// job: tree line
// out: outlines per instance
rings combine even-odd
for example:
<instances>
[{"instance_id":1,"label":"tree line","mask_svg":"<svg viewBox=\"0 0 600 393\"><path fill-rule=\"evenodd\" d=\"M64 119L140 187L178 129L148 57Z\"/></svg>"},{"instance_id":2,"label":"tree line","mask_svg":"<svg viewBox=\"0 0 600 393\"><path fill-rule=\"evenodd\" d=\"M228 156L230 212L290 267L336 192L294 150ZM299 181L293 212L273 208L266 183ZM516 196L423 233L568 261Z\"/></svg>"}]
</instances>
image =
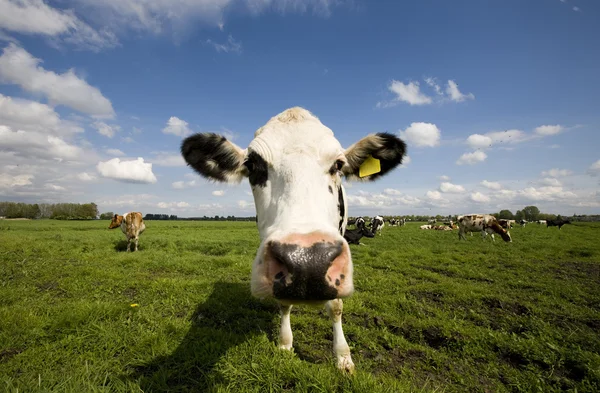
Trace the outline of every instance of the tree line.
<instances>
[{"instance_id":1,"label":"tree line","mask_svg":"<svg viewBox=\"0 0 600 393\"><path fill-rule=\"evenodd\" d=\"M47 218L61 220L83 220L96 219L98 216L98 206L94 203L81 204L71 203L61 203L51 204L45 203L37 204L32 204L12 202L0 202L0 217L11 218L25 218L32 219Z\"/></svg>"}]
</instances>

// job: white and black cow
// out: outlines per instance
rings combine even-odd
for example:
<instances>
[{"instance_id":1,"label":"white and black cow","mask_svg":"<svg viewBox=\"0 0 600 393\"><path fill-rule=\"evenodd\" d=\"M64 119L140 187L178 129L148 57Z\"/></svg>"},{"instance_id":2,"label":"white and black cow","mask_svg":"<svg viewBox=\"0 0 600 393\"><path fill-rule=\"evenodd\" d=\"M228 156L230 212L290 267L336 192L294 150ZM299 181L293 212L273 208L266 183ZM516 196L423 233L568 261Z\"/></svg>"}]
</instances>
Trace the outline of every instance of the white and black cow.
<instances>
[{"instance_id":1,"label":"white and black cow","mask_svg":"<svg viewBox=\"0 0 600 393\"><path fill-rule=\"evenodd\" d=\"M358 217L355 222L355 227L358 228L364 228L366 227L366 223L363 217Z\"/></svg>"},{"instance_id":2,"label":"white and black cow","mask_svg":"<svg viewBox=\"0 0 600 393\"><path fill-rule=\"evenodd\" d=\"M349 244L353 244L360 245L360 239L363 237L372 238L375 236L373 232L365 226L362 226L355 229L346 229L346 230L343 236Z\"/></svg>"},{"instance_id":3,"label":"white and black cow","mask_svg":"<svg viewBox=\"0 0 600 393\"><path fill-rule=\"evenodd\" d=\"M559 219L550 219L546 221L547 227L547 228L553 226L558 226L559 231L563 225L567 224L571 224L570 220L561 218L557 218Z\"/></svg>"},{"instance_id":4,"label":"white and black cow","mask_svg":"<svg viewBox=\"0 0 600 393\"><path fill-rule=\"evenodd\" d=\"M221 182L238 182L248 176L255 202L258 229L261 240L252 268L251 293L258 298L273 297L279 301L281 310L280 348L290 350L292 346L292 332L290 322L290 312L293 304L326 304L327 312L333 322L333 347L339 369L352 372L354 368L349 348L343 333L341 319L343 304L341 299L353 294L353 267L349 245L343 237L347 220L347 207L342 178L370 181L379 178L401 164L406 148L405 143L392 134L382 133L369 135L344 150L331 130L306 109L295 107L278 114L257 130L248 148L242 149L220 135L209 133L196 134L184 140L181 147L182 154L187 163L202 176ZM380 170L375 173L360 168L368 159L371 164L373 159L379 160Z\"/></svg>"},{"instance_id":5,"label":"white and black cow","mask_svg":"<svg viewBox=\"0 0 600 393\"><path fill-rule=\"evenodd\" d=\"M466 240L465 236L466 232L481 232L484 239L487 234L490 234L493 241L495 241L494 234L499 234L505 242L512 242L510 232L501 227L497 220L494 216L486 214L471 214L469 215L459 216L457 220L459 227L459 240L462 239Z\"/></svg>"},{"instance_id":6,"label":"white and black cow","mask_svg":"<svg viewBox=\"0 0 600 393\"><path fill-rule=\"evenodd\" d=\"M378 231L380 236L382 235L382 230L385 224L384 225L384 220L382 216L377 216L372 219L370 226L371 224L371 230L375 235Z\"/></svg>"}]
</instances>

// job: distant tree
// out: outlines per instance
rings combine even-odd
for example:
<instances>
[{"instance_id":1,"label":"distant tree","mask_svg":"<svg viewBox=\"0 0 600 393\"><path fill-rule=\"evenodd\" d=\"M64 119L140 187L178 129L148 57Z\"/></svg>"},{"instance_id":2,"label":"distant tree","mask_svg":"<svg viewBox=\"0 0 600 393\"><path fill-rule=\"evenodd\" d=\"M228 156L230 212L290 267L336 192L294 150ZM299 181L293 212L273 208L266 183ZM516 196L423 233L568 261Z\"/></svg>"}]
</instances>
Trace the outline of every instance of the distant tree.
<instances>
[{"instance_id":1,"label":"distant tree","mask_svg":"<svg viewBox=\"0 0 600 393\"><path fill-rule=\"evenodd\" d=\"M514 219L518 221L522 220L523 218L524 220L524 216L522 212L523 211L517 210L514 217L515 217Z\"/></svg>"},{"instance_id":2,"label":"distant tree","mask_svg":"<svg viewBox=\"0 0 600 393\"><path fill-rule=\"evenodd\" d=\"M540 213L540 210L535 206L526 206L523 210L522 212L524 216L524 219L528 221L534 221L538 220L538 217Z\"/></svg>"},{"instance_id":3,"label":"distant tree","mask_svg":"<svg viewBox=\"0 0 600 393\"><path fill-rule=\"evenodd\" d=\"M111 220L114 215L114 213L112 212L107 212L100 214L100 219L103 220Z\"/></svg>"},{"instance_id":4,"label":"distant tree","mask_svg":"<svg viewBox=\"0 0 600 393\"><path fill-rule=\"evenodd\" d=\"M513 213L509 210L504 209L506 210L500 210L498 218L503 219L515 219Z\"/></svg>"}]
</instances>

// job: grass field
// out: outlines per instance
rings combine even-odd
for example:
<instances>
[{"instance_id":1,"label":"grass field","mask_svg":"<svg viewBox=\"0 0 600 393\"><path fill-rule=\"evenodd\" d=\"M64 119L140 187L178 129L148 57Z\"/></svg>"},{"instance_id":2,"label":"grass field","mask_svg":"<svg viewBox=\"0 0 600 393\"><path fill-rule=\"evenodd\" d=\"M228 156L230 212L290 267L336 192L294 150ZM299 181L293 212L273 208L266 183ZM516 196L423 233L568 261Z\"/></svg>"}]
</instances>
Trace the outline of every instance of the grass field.
<instances>
[{"instance_id":1,"label":"grass field","mask_svg":"<svg viewBox=\"0 0 600 393\"><path fill-rule=\"evenodd\" d=\"M344 328L358 372L346 377L335 369L331 346L332 332L330 322L321 308L297 307L292 310L295 353L276 349L279 320L276 303L254 300L249 293L250 267L259 241L255 223L197 222L148 222L137 253L125 253L125 237L119 230L107 231L108 222L41 221L0 221L0 391L15 392L59 391L78 392L188 392L192 391L229 392L518 392L600 392L600 224L569 224L561 230L534 225L512 229L513 243L483 241L477 234L459 243L457 232L421 231L414 222L404 227L385 227L382 236L363 240L366 246L352 246L356 293L344 302Z\"/></svg>"}]
</instances>

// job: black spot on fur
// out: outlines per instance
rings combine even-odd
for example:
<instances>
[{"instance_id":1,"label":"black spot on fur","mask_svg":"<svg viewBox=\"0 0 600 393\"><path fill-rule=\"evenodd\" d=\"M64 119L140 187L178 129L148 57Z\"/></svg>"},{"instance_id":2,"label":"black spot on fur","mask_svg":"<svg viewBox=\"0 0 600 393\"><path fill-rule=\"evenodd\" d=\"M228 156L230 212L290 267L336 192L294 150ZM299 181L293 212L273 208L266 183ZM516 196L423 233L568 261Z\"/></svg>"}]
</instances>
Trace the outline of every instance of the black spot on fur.
<instances>
[{"instance_id":1,"label":"black spot on fur","mask_svg":"<svg viewBox=\"0 0 600 393\"><path fill-rule=\"evenodd\" d=\"M244 164L247 168L249 172L249 181L252 186L264 187L268 179L268 164L258 153L254 152L250 152Z\"/></svg>"},{"instance_id":2,"label":"black spot on fur","mask_svg":"<svg viewBox=\"0 0 600 393\"><path fill-rule=\"evenodd\" d=\"M197 172L204 177L220 181L227 181L227 174L235 171L240 168L241 162L241 158L223 136L212 133L193 134L182 142L181 149L181 153L186 162Z\"/></svg>"},{"instance_id":3,"label":"black spot on fur","mask_svg":"<svg viewBox=\"0 0 600 393\"><path fill-rule=\"evenodd\" d=\"M330 186L328 186L328 189L331 194L333 194L333 188Z\"/></svg>"},{"instance_id":4,"label":"black spot on fur","mask_svg":"<svg viewBox=\"0 0 600 393\"><path fill-rule=\"evenodd\" d=\"M336 279L335 284L337 286L339 286L341 283L339 279Z\"/></svg>"},{"instance_id":5,"label":"black spot on fur","mask_svg":"<svg viewBox=\"0 0 600 393\"><path fill-rule=\"evenodd\" d=\"M339 221L339 231L343 236L343 228L345 213L345 202L342 188L340 185L338 188L338 208L340 220Z\"/></svg>"},{"instance_id":6,"label":"black spot on fur","mask_svg":"<svg viewBox=\"0 0 600 393\"><path fill-rule=\"evenodd\" d=\"M286 283L285 279L273 282L273 293L276 299L295 300L331 300L337 298L338 293L337 289L329 285L326 279L327 271L337 256L341 254L343 250L342 241L334 243L328 242L319 242L308 248L303 248L294 244L271 242L270 246L272 254L277 258L278 262L285 266L291 274L292 278L291 283ZM310 257L306 259L302 258L296 260L291 256L303 254Z\"/></svg>"}]
</instances>

